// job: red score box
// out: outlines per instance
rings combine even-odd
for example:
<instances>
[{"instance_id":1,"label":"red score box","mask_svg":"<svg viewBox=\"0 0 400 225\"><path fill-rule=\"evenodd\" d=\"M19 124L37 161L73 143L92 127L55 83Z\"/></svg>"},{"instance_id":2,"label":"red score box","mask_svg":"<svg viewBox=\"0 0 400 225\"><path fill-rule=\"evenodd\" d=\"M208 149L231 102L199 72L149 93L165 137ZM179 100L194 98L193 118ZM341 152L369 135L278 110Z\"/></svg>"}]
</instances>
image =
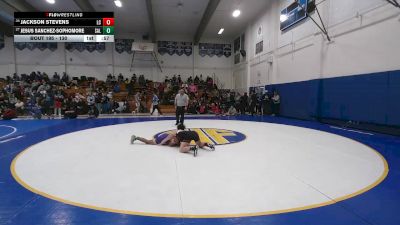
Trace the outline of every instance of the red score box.
<instances>
[{"instance_id":1,"label":"red score box","mask_svg":"<svg viewBox=\"0 0 400 225\"><path fill-rule=\"evenodd\" d=\"M103 26L113 26L114 24L114 18L103 18Z\"/></svg>"}]
</instances>

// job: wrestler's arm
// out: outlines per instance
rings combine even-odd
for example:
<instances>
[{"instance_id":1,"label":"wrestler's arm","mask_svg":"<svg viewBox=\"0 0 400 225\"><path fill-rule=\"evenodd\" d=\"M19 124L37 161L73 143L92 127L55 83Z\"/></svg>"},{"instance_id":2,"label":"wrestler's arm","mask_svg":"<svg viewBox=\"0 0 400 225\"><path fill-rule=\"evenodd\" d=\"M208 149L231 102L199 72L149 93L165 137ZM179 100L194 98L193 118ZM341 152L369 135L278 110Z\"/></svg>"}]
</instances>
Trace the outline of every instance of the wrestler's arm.
<instances>
[{"instance_id":1,"label":"wrestler's arm","mask_svg":"<svg viewBox=\"0 0 400 225\"><path fill-rule=\"evenodd\" d=\"M164 145L175 136L171 134L170 134L162 141L161 141L159 145Z\"/></svg>"}]
</instances>

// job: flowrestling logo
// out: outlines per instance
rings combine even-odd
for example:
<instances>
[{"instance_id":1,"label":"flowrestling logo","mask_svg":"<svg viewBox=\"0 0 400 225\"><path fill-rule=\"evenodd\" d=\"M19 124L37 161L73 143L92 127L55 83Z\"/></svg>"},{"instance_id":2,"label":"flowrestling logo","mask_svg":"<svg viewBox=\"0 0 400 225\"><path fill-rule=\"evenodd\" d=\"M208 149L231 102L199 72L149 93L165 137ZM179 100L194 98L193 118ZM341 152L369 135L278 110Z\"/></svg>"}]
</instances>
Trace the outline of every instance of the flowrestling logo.
<instances>
[{"instance_id":1,"label":"flowrestling logo","mask_svg":"<svg viewBox=\"0 0 400 225\"><path fill-rule=\"evenodd\" d=\"M239 132L234 131L225 129L207 128L190 128L191 131L196 131L198 134L201 142L212 143L216 145L221 145L232 144L240 142L246 139L245 135ZM153 136L156 137L161 134L166 133L172 133L173 131L174 130L171 130L167 131L161 132ZM194 142L190 143L194 145Z\"/></svg>"}]
</instances>

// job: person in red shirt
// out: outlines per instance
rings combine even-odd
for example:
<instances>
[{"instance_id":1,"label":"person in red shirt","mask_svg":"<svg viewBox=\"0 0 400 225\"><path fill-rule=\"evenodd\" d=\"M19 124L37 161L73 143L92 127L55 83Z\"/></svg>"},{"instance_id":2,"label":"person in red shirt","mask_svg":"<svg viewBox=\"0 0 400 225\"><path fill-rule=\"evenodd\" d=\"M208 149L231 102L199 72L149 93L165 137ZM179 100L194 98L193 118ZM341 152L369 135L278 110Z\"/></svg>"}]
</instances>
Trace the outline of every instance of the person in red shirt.
<instances>
[{"instance_id":1,"label":"person in red shirt","mask_svg":"<svg viewBox=\"0 0 400 225\"><path fill-rule=\"evenodd\" d=\"M211 105L211 109L212 113L216 114L214 115L218 115L222 112L221 111L219 107L218 104L212 103Z\"/></svg>"},{"instance_id":2,"label":"person in red shirt","mask_svg":"<svg viewBox=\"0 0 400 225\"><path fill-rule=\"evenodd\" d=\"M54 96L54 116L55 116L59 115L57 116L61 117L61 113L62 103L64 99L63 95L60 92L58 93Z\"/></svg>"}]
</instances>

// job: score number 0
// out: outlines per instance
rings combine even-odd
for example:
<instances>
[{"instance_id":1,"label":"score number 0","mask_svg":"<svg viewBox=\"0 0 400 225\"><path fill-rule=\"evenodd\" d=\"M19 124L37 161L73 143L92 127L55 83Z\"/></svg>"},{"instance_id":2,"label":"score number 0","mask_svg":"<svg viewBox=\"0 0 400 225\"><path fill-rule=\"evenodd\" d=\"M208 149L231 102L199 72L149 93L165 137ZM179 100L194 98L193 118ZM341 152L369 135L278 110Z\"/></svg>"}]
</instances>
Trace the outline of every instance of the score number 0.
<instances>
[{"instance_id":1,"label":"score number 0","mask_svg":"<svg viewBox=\"0 0 400 225\"><path fill-rule=\"evenodd\" d=\"M114 18L103 18L103 26L114 26Z\"/></svg>"}]
</instances>

